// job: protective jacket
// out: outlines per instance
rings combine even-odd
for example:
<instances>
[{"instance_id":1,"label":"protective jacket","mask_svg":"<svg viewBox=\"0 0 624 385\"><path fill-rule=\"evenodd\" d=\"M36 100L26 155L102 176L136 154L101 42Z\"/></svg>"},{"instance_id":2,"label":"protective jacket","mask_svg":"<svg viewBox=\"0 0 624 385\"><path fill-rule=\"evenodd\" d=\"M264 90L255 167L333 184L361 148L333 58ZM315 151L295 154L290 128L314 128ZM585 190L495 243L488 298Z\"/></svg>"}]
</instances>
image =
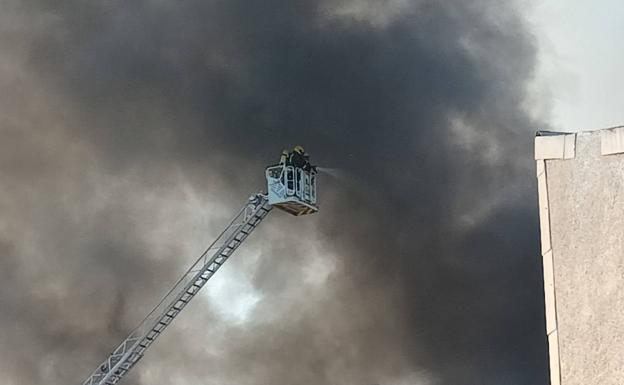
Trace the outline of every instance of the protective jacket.
<instances>
[{"instance_id":1,"label":"protective jacket","mask_svg":"<svg viewBox=\"0 0 624 385\"><path fill-rule=\"evenodd\" d=\"M306 165L306 161L303 155L297 152L292 152L289 157L289 164L295 167L302 168Z\"/></svg>"}]
</instances>

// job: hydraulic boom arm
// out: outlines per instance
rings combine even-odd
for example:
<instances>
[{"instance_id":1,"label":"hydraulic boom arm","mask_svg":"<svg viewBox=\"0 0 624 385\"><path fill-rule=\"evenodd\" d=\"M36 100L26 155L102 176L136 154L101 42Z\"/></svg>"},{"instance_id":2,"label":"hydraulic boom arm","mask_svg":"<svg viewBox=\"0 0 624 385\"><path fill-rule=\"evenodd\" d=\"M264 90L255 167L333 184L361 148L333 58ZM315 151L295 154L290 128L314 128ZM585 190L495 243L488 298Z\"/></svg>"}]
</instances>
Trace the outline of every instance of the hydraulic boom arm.
<instances>
[{"instance_id":1,"label":"hydraulic boom arm","mask_svg":"<svg viewBox=\"0 0 624 385\"><path fill-rule=\"evenodd\" d=\"M251 195L249 200L225 229L141 323L113 352L82 384L87 385L110 385L118 383L121 379L143 356L146 350L163 331L184 308L214 274L267 215L271 209L266 195L260 194Z\"/></svg>"}]
</instances>

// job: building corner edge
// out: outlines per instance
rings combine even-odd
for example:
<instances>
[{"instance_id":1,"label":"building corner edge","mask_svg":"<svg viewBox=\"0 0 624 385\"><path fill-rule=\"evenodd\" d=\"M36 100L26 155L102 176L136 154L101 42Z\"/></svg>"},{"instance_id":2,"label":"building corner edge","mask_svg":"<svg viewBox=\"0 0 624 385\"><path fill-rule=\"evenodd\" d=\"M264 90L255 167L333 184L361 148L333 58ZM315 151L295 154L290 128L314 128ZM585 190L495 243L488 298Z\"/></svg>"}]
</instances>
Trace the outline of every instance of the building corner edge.
<instances>
[{"instance_id":1,"label":"building corner edge","mask_svg":"<svg viewBox=\"0 0 624 385\"><path fill-rule=\"evenodd\" d=\"M541 239L541 249L543 268L546 333L548 341L550 377L550 385L561 385L561 375L557 321L555 286L554 263L551 239L550 217L548 193L546 159L536 159L536 173L538 184L539 215ZM561 135L557 141L548 140L545 147L538 148L538 139L550 137L536 137L536 158L540 155L548 155L548 153L537 153L545 148L552 154L558 154L562 157L548 159L566 159L566 144L568 148L568 155L574 151L575 134L571 134L573 138L565 140L571 135Z\"/></svg>"}]
</instances>

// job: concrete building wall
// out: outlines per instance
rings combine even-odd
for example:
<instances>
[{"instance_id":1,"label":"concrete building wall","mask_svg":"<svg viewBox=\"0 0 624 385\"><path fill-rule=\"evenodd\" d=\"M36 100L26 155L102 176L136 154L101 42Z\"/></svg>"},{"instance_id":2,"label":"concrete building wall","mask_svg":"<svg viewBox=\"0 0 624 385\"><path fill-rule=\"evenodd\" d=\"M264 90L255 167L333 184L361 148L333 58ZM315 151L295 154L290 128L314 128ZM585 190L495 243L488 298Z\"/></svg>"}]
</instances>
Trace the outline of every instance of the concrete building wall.
<instances>
[{"instance_id":1,"label":"concrete building wall","mask_svg":"<svg viewBox=\"0 0 624 385\"><path fill-rule=\"evenodd\" d=\"M624 127L593 132L573 134L547 134L535 138L535 154L537 168L546 314L546 331L549 342L551 377L551 385L624 385Z\"/></svg>"}]
</instances>

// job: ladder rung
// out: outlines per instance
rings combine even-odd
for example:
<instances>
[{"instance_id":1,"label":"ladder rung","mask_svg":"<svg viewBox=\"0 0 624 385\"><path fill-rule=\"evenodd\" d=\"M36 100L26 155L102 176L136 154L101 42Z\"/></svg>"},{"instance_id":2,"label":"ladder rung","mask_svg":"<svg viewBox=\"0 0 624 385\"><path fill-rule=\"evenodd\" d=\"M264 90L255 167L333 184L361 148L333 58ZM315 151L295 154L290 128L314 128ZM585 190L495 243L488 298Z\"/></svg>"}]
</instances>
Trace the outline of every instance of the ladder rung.
<instances>
[{"instance_id":1,"label":"ladder rung","mask_svg":"<svg viewBox=\"0 0 624 385\"><path fill-rule=\"evenodd\" d=\"M156 330L158 329L154 328L149 331L154 333L154 336L150 337L145 337L148 339L152 341L161 333L161 330Z\"/></svg>"}]
</instances>

